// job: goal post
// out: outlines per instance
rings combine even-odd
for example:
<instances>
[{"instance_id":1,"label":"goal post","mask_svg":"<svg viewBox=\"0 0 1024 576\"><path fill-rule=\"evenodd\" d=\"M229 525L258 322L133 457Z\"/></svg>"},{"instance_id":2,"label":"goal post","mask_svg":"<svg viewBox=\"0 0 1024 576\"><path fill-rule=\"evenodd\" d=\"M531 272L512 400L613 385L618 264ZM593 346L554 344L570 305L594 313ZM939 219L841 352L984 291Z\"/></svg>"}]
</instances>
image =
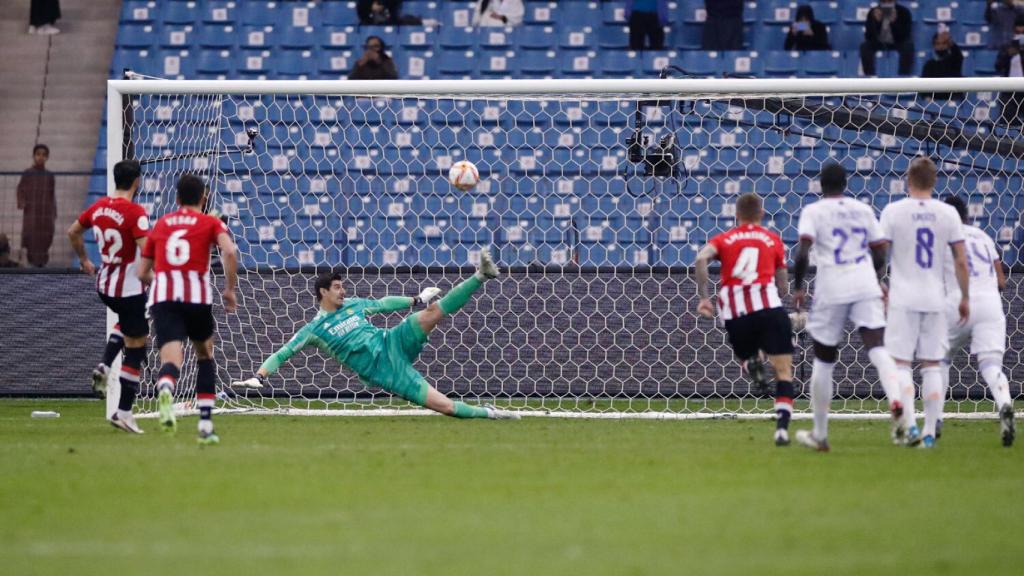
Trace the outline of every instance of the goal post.
<instances>
[{"instance_id":1,"label":"goal post","mask_svg":"<svg viewBox=\"0 0 1024 576\"><path fill-rule=\"evenodd\" d=\"M912 157L926 153L941 167L937 194L958 194L969 202L971 219L996 239L1006 264L1018 267L1021 232L1024 78L891 79L812 79L432 80L408 81L108 80L107 169L129 154L144 164L138 199L155 219L174 208L174 181L185 172L197 173L210 184L210 205L226 217L240 249L239 312L225 316L216 304L218 388L222 408L300 414L411 414L409 403L364 385L314 349L296 355L263 391L230 390L226 384L253 371L315 313L311 283L316 274L339 269L351 296L413 295L428 284L447 289L471 272L480 252L489 245L506 274L435 331L416 366L441 392L468 402L492 402L528 413L570 417L661 418L771 417L773 400L756 396L737 366L720 325L697 317L692 266L699 246L734 223L736 196L755 191L765 200L766 225L779 231L790 250L795 245L798 210L818 198L817 173L823 163L834 160L848 168L850 195L879 209L905 193L904 172ZM884 418L884 395L855 334L840 347L834 413L841 418ZM948 400L951 417L986 417L995 413L974 364L961 352L954 360ZM1014 397L1020 396L1023 304L1014 274L1005 298L1010 339L1005 361ZM797 334L797 411L806 413L811 356L809 336ZM474 161L482 175L477 189L462 193L446 183L447 168L458 159ZM155 351L151 351L139 398L142 411L154 407ZM190 356L177 391L182 409L189 409L195 377ZM370 318L378 327L394 326L402 315Z\"/></svg>"}]
</instances>

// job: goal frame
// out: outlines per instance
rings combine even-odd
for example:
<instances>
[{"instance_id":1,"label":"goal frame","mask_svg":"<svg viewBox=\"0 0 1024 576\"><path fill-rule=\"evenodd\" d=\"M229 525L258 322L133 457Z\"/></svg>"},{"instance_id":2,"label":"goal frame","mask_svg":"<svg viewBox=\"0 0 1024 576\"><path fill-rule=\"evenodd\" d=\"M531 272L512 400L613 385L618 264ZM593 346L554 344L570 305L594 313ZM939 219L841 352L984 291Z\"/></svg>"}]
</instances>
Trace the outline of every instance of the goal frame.
<instances>
[{"instance_id":1,"label":"goal frame","mask_svg":"<svg viewBox=\"0 0 1024 576\"><path fill-rule=\"evenodd\" d=\"M715 97L725 95L744 97L790 97L895 93L969 92L1024 92L1024 78L987 77L983 78L863 78L707 79L587 79L497 80L208 80L112 79L107 81L106 135L107 145L107 193L112 196L116 188L111 176L114 165L126 156L124 108L130 96L151 94L174 95L335 95L373 97L404 97L419 96L461 99L519 97L556 99L561 96L602 97L621 95L631 99ZM566 412L557 414L564 417L686 419L729 418L771 418L771 414L582 413ZM109 419L116 410L120 387L117 377L121 360L117 357L108 376L106 414ZM330 410L332 414L382 415L386 413L423 414L423 410L384 410L371 412L356 410ZM884 414L833 414L833 417L856 419L886 418ZM995 413L955 413L949 417L971 419L996 417ZM117 317L108 309L106 337L113 329ZM292 415L312 411L291 410ZM810 414L793 414L799 419ZM530 415L551 415L539 411Z\"/></svg>"}]
</instances>

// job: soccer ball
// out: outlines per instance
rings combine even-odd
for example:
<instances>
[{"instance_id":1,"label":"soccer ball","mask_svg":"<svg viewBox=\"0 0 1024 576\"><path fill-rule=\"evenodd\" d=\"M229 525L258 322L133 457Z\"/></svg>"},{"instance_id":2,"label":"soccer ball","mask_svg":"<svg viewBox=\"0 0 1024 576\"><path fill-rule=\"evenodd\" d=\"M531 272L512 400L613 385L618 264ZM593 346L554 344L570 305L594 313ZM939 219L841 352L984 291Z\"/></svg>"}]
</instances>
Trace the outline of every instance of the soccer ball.
<instances>
[{"instance_id":1,"label":"soccer ball","mask_svg":"<svg viewBox=\"0 0 1024 576\"><path fill-rule=\"evenodd\" d=\"M479 172L475 165L471 162L463 160L455 163L450 168L448 177L451 185L460 190L467 191L475 187L479 181Z\"/></svg>"}]
</instances>

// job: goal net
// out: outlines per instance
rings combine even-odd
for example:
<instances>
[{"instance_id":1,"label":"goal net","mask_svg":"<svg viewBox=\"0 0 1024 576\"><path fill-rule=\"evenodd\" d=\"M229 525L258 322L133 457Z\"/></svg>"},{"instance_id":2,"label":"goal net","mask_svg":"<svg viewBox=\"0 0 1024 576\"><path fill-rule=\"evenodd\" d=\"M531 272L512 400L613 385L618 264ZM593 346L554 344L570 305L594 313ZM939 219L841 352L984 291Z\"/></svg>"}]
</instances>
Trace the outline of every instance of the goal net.
<instances>
[{"instance_id":1,"label":"goal net","mask_svg":"<svg viewBox=\"0 0 1024 576\"><path fill-rule=\"evenodd\" d=\"M441 392L468 402L486 402L540 414L611 417L679 417L768 416L774 401L752 393L717 322L697 317L693 266L698 250L710 237L735 225L735 198L751 191L763 197L767 226L777 230L793 253L799 210L818 198L817 174L825 161L837 161L849 171L849 195L878 209L905 194L904 172L915 155L930 155L940 167L937 195L958 194L968 202L971 220L996 239L1006 265L1017 266L1021 235L1021 106L1012 89L1024 90L1024 83L1009 79L903 80L664 80L335 82L249 81L111 81L109 86L108 165L129 156L145 164L139 199L155 218L174 209L174 183L183 172L197 173L210 183L210 204L227 218L240 251L239 311L231 316L216 307L218 387L223 408L332 414L382 414L411 408L406 401L365 385L314 348L299 353L260 391L230 390L229 381L247 376L315 314L312 279L329 269L343 272L349 296L414 295L427 285L447 289L471 273L481 251L489 247L505 272L433 333L415 367ZM881 416L886 408L877 378L855 334L842 347L836 373L835 410L839 415ZM994 412L973 362L962 351L954 357L949 399L953 414L978 415ZM1023 305L1015 275L1005 294L1009 334L1006 362L1013 396L1020 396ZM796 334L797 411L806 411L811 358L810 338ZM459 159L475 162L482 179L475 189L462 193L448 184L446 170ZM194 392L194 365L188 360L177 393L186 408ZM143 411L153 407L154 351L139 395ZM378 327L394 326L402 313L370 318Z\"/></svg>"}]
</instances>

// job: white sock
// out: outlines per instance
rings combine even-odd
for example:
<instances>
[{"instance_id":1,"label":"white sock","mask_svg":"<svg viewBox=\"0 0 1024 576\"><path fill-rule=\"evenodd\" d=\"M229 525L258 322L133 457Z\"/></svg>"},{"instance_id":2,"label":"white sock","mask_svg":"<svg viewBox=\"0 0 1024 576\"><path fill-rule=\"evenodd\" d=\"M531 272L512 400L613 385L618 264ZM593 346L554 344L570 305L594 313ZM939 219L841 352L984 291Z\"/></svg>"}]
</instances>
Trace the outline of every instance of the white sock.
<instances>
[{"instance_id":1,"label":"white sock","mask_svg":"<svg viewBox=\"0 0 1024 576\"><path fill-rule=\"evenodd\" d=\"M198 423L198 432L206 434L213 432L213 424L212 420L204 419L200 419Z\"/></svg>"},{"instance_id":2,"label":"white sock","mask_svg":"<svg viewBox=\"0 0 1024 576\"><path fill-rule=\"evenodd\" d=\"M997 410L1001 408L1005 405L1011 403L1008 385L1008 381L1002 369L1002 355L985 355L979 357L979 369L995 401Z\"/></svg>"},{"instance_id":3,"label":"white sock","mask_svg":"<svg viewBox=\"0 0 1024 576\"><path fill-rule=\"evenodd\" d=\"M936 422L941 419L943 414L942 377L942 369L937 366L930 366L921 369L922 377L922 395L925 418L923 436L935 436Z\"/></svg>"},{"instance_id":4,"label":"white sock","mask_svg":"<svg viewBox=\"0 0 1024 576\"><path fill-rule=\"evenodd\" d=\"M159 391L166 389L173 394L174 390L174 379L167 377L163 377L158 380L157 387Z\"/></svg>"},{"instance_id":5,"label":"white sock","mask_svg":"<svg viewBox=\"0 0 1024 576\"><path fill-rule=\"evenodd\" d=\"M828 416L833 393L832 388L835 363L828 363L815 358L813 365L811 379L811 401L813 413L813 434L816 439L821 440L827 439L828 433Z\"/></svg>"},{"instance_id":6,"label":"white sock","mask_svg":"<svg viewBox=\"0 0 1024 576\"><path fill-rule=\"evenodd\" d=\"M904 425L909 429L910 426L916 426L915 401L915 390L913 378L913 371L911 366L898 366L897 372L899 377L900 391L900 400L903 405L903 417Z\"/></svg>"},{"instance_id":7,"label":"white sock","mask_svg":"<svg viewBox=\"0 0 1024 576\"><path fill-rule=\"evenodd\" d=\"M133 412L119 409L117 411L118 419L123 420L125 420L131 418Z\"/></svg>"},{"instance_id":8,"label":"white sock","mask_svg":"<svg viewBox=\"0 0 1024 576\"><path fill-rule=\"evenodd\" d=\"M896 364L884 346L876 346L868 351L869 358L879 375L879 380L887 399L890 404L894 401L901 399L900 385L900 378Z\"/></svg>"}]
</instances>

